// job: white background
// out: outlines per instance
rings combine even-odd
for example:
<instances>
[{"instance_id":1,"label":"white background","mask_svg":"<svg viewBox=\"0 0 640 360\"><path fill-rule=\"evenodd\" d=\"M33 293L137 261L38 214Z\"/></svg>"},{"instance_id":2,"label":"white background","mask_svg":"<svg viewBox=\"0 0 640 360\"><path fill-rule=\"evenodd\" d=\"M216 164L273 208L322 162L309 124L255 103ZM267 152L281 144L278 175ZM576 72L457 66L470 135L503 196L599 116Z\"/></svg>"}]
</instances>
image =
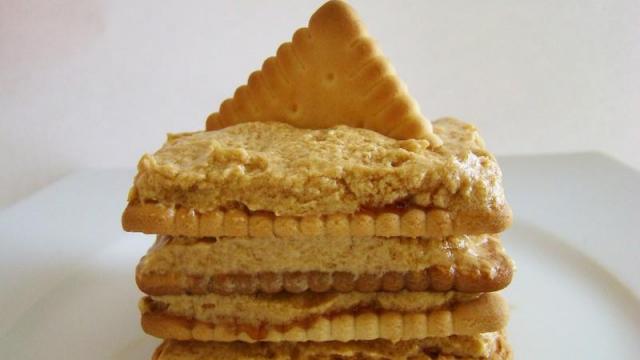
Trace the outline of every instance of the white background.
<instances>
[{"instance_id":1,"label":"white background","mask_svg":"<svg viewBox=\"0 0 640 360\"><path fill-rule=\"evenodd\" d=\"M0 11L0 206L6 205L73 170L88 167L133 167L142 153L155 150L164 140L164 133L201 129L205 118L269 56L301 26L322 1L118 1L70 0L63 1L1 0ZM477 124L492 150L499 154L541 153L600 150L640 169L640 17L640 5L635 1L356 1L352 2L426 114L431 119L450 114Z\"/></svg>"}]
</instances>

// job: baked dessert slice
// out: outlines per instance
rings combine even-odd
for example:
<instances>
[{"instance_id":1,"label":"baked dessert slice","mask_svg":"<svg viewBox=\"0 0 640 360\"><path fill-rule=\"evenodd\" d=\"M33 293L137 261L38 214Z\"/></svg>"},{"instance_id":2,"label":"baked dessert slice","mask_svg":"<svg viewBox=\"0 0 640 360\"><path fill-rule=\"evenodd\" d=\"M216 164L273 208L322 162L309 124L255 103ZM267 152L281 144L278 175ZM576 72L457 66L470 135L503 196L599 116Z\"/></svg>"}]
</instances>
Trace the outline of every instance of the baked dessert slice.
<instances>
[{"instance_id":1,"label":"baked dessert slice","mask_svg":"<svg viewBox=\"0 0 640 360\"><path fill-rule=\"evenodd\" d=\"M404 360L408 359L417 360L507 360L512 359L512 354L504 336L500 331L469 336L453 336L441 338L428 338L416 340L408 340L394 343L384 340L356 341L346 342L315 342L293 343L289 342L271 343L259 343L249 344L237 342L229 343L184 341L166 340L158 347L153 356L153 360L214 360L231 359L254 360L334 360L338 359L349 360Z\"/></svg>"},{"instance_id":2,"label":"baked dessert slice","mask_svg":"<svg viewBox=\"0 0 640 360\"><path fill-rule=\"evenodd\" d=\"M514 266L495 234L428 239L367 237L350 237L268 238L234 237L198 238L159 236L155 244L141 260L136 270L136 279L140 290L151 295L205 294L210 293L227 294L275 293L283 291L292 293L337 291L342 292L356 291L363 292L411 290L409 291L430 291L488 292L500 290L508 285L514 272Z\"/></svg>"},{"instance_id":3,"label":"baked dessert slice","mask_svg":"<svg viewBox=\"0 0 640 360\"><path fill-rule=\"evenodd\" d=\"M232 98L223 102L218 111L207 118L207 130L215 130L243 122L285 122L300 128L329 128L338 125L366 128L397 139L423 138L429 146L436 147L440 145L440 139L433 133L430 122L422 116L419 108L367 32L351 7L344 2L332 0L326 3L313 14L307 27L296 31L291 42L284 43L278 48L276 56L267 59L260 70L251 74L246 85L239 87Z\"/></svg>"},{"instance_id":4,"label":"baked dessert slice","mask_svg":"<svg viewBox=\"0 0 640 360\"><path fill-rule=\"evenodd\" d=\"M509 312L504 301L497 293L479 294L411 292L385 293L352 293L326 293L230 295L211 294L146 297L141 300L142 326L148 334L165 339L211 341L277 342L282 341L343 341L384 339L395 341L459 335L471 335L502 330L506 325Z\"/></svg>"},{"instance_id":5,"label":"baked dessert slice","mask_svg":"<svg viewBox=\"0 0 640 360\"><path fill-rule=\"evenodd\" d=\"M444 142L438 149L430 149L425 139L396 140L369 130L343 126L319 130L300 129L281 123L242 123L218 131L171 135L164 146L155 154L142 156L123 218L123 227L129 231L201 237L212 236L259 236L294 237L316 232L347 234L353 236L391 236L434 237L499 233L511 224L511 211L504 198L501 172L495 158L489 153L475 127L449 117L434 122L434 130Z\"/></svg>"}]
</instances>

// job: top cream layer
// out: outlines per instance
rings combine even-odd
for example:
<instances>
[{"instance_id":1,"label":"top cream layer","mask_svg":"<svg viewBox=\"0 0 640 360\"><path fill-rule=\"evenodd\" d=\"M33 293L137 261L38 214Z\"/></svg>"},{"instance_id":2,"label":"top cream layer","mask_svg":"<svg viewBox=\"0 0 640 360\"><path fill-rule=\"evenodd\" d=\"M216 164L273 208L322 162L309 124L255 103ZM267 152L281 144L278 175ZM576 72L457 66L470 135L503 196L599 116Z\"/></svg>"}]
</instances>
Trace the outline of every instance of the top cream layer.
<instances>
[{"instance_id":1,"label":"top cream layer","mask_svg":"<svg viewBox=\"0 0 640 360\"><path fill-rule=\"evenodd\" d=\"M202 211L245 207L253 211L264 210L280 215L296 216L341 213L352 213L363 208L379 208L400 202L424 207L486 211L503 207L505 202L501 182L501 172L494 158L486 149L477 131L473 126L454 119L442 119L434 123L434 131L444 142L443 146L431 151L426 140L395 140L369 130L343 126L320 130L298 129L282 123L244 123L216 131L170 135L165 145L153 155L144 155L138 165L138 172L129 200L177 205Z\"/></svg>"}]
</instances>

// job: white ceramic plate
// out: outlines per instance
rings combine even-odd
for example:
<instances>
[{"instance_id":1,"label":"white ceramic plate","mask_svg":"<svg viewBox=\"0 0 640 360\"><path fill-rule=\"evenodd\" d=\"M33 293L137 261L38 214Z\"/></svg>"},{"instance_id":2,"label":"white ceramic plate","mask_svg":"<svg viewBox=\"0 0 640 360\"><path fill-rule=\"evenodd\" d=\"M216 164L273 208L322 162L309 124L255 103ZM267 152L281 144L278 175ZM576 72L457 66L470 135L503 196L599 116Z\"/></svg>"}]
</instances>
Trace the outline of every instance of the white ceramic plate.
<instances>
[{"instance_id":1,"label":"white ceramic plate","mask_svg":"<svg viewBox=\"0 0 640 360\"><path fill-rule=\"evenodd\" d=\"M513 308L509 335L518 359L635 359L640 357L639 243L632 226L640 217L635 204L640 203L640 195L636 187L640 180L637 173L601 156L588 154L571 156L516 157L502 159L509 199L516 215L516 223L504 236L504 244L519 266L513 284L504 292ZM119 219L132 175L131 170L81 172L70 176L12 207L0 212L0 236L4 250L0 254L0 359L148 359L159 341L144 335L139 327L136 303L140 295L134 284L133 273L136 262L151 243L151 236L121 233Z\"/></svg>"}]
</instances>

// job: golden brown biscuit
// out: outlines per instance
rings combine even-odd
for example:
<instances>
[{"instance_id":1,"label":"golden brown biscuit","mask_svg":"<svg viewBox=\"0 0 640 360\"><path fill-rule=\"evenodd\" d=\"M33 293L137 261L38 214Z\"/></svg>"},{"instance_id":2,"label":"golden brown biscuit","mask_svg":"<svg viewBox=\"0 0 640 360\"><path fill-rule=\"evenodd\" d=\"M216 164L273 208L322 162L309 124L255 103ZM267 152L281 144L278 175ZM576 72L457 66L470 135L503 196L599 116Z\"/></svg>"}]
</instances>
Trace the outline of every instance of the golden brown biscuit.
<instances>
[{"instance_id":1,"label":"golden brown biscuit","mask_svg":"<svg viewBox=\"0 0 640 360\"><path fill-rule=\"evenodd\" d=\"M209 342L196 342L168 340L162 343L154 353L153 360L214 360L223 359L266 360L335 360L339 359L366 360L466 360L508 360L512 358L511 351L503 334L498 332L471 336L453 336L442 338L429 338L417 340L410 340L394 343L384 340L356 341L346 342L315 342L293 343L289 342L271 343L266 342L251 344L236 342L231 343Z\"/></svg>"},{"instance_id":2,"label":"golden brown biscuit","mask_svg":"<svg viewBox=\"0 0 640 360\"><path fill-rule=\"evenodd\" d=\"M143 299L140 304L143 328L148 334L165 339L211 341L243 341L247 342L264 341L342 341L384 339L394 341L458 335L470 335L501 330L505 327L508 319L508 311L506 303L497 293L489 293L472 300L440 306L435 309L420 312L416 311L383 310L382 307L392 307L373 302L366 307L304 317L294 318L290 321L283 320L287 314L267 305L262 305L262 317L273 322L257 322L256 316L246 317L242 304L246 305L247 313L255 314L251 303L243 302L236 305L239 311L227 317L218 314L215 303L207 307L205 302L193 308L177 302L159 302L149 298ZM395 305L409 307L405 303Z\"/></svg>"},{"instance_id":3,"label":"golden brown biscuit","mask_svg":"<svg viewBox=\"0 0 640 360\"><path fill-rule=\"evenodd\" d=\"M273 293L282 291L297 293L309 290L313 292L337 291L342 292L356 291L363 292L411 290L416 291L436 291L487 292L500 290L509 284L515 266L503 249L497 236L482 235L432 239L336 237L317 239L312 237L287 239L273 238L228 237L199 239L179 237L159 236L155 244L141 260L136 270L136 280L141 290L149 295L195 294L217 293L221 294L266 292Z\"/></svg>"},{"instance_id":4,"label":"golden brown biscuit","mask_svg":"<svg viewBox=\"0 0 640 360\"><path fill-rule=\"evenodd\" d=\"M368 130L345 127L321 130L302 130L280 123L246 123L215 131L171 136L163 147L153 155L145 155L139 162L137 175L129 199L131 205L123 215L123 224L126 230L202 236L207 235L232 235L229 230L248 233L253 230L251 221L263 222L267 232L270 225L277 232L277 218L288 216L302 225L303 217L329 229L328 221L336 221L350 231L354 223L369 212L375 217L375 232L379 235L405 233L411 236L491 233L503 231L510 223L511 213L503 194L500 169L494 157L488 152L474 127L454 119L441 119L435 123L435 129L445 142L441 147L431 151L422 140L397 141ZM370 232L371 224L354 225ZM142 208L140 204L160 204Z\"/></svg>"},{"instance_id":5,"label":"golden brown biscuit","mask_svg":"<svg viewBox=\"0 0 640 360\"><path fill-rule=\"evenodd\" d=\"M305 321L311 318L357 312L381 312L392 311L406 313L417 312L424 313L445 308L453 305L477 300L483 294L468 294L453 292L391 292L361 293L357 292L341 293L332 292L320 294L307 292L298 294L290 294L222 295L218 294L196 295L174 295L145 297L141 304L143 313L149 312L194 319L212 323L228 322L232 320L237 323L254 326L269 324L273 326Z\"/></svg>"},{"instance_id":6,"label":"golden brown biscuit","mask_svg":"<svg viewBox=\"0 0 640 360\"><path fill-rule=\"evenodd\" d=\"M470 211L459 211L453 214L443 209L424 209L417 207L384 208L347 214L299 217L293 216L276 216L272 213L263 211L255 212L240 209L218 210L202 213L192 209L170 207L157 203L148 203L132 202L127 205L122 219L123 227L126 231L181 236L204 237L236 236L293 238L301 237L342 236L415 237L427 238L457 235L475 235L483 233L497 233L502 231L511 223L511 210L506 204L491 214L478 215Z\"/></svg>"},{"instance_id":7,"label":"golden brown biscuit","mask_svg":"<svg viewBox=\"0 0 640 360\"><path fill-rule=\"evenodd\" d=\"M236 90L234 97L223 102L218 112L211 115L207 120L207 130L215 130L242 122L285 122L301 128L328 128L337 125L346 125L366 128L397 139L420 138L426 139L431 145L437 147L441 142L433 132L430 123L421 115L419 107L409 95L404 84L399 80L392 67L382 55L375 43L368 35L352 8L344 2L334 0L326 3L313 14L308 27L297 30L291 41L280 46L275 57L268 58L264 63L261 70L251 74L247 83Z\"/></svg>"}]
</instances>

